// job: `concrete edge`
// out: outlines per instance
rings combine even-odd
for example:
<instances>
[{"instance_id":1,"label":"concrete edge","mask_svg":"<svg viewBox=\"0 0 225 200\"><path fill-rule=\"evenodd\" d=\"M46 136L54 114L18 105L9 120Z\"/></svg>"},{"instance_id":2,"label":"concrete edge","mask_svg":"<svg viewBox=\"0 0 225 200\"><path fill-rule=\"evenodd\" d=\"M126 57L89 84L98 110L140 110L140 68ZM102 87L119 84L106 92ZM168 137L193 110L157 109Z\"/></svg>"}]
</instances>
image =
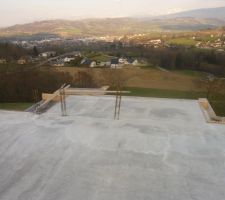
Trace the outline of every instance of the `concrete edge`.
<instances>
[{"instance_id":1,"label":"concrete edge","mask_svg":"<svg viewBox=\"0 0 225 200\"><path fill-rule=\"evenodd\" d=\"M208 123L225 124L225 117L217 116L211 105L208 100L209 99L203 98L198 99L199 105L207 122Z\"/></svg>"}]
</instances>

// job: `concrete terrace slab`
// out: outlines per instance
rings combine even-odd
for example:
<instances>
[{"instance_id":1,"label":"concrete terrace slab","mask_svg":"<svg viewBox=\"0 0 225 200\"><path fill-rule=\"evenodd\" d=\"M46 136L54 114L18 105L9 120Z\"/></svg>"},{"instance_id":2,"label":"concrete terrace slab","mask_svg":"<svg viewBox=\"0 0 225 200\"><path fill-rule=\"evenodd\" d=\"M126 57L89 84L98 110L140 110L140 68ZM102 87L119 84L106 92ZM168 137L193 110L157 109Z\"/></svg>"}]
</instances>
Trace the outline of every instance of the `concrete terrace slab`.
<instances>
[{"instance_id":1,"label":"concrete terrace slab","mask_svg":"<svg viewBox=\"0 0 225 200\"><path fill-rule=\"evenodd\" d=\"M0 111L0 200L7 200L119 200L225 200L225 126L206 123L197 101L125 97L122 102L121 120L117 121L112 120L114 112L115 98L110 96L100 97L85 97L77 96L67 98L68 111L69 117L60 117L60 107L58 103L46 113L40 116L29 113L12 112Z\"/></svg>"}]
</instances>

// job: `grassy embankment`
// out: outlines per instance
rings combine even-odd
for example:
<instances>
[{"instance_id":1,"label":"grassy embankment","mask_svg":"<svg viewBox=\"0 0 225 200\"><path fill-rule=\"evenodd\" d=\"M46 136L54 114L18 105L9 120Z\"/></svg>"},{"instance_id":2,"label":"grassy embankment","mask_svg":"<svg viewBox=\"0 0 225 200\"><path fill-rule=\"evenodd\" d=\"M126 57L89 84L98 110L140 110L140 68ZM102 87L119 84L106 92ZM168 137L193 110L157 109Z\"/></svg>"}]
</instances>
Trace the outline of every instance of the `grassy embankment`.
<instances>
[{"instance_id":1,"label":"grassy embankment","mask_svg":"<svg viewBox=\"0 0 225 200\"><path fill-rule=\"evenodd\" d=\"M206 92L190 91L185 91L171 90L165 89L167 90L161 89L141 88L135 88L127 87L129 88L124 88L132 93L128 94L125 95L129 96L146 97L166 98L183 99L191 99L196 100L200 98L206 98ZM210 102L217 115L221 116L225 116L225 96L219 95L217 95L210 100Z\"/></svg>"},{"instance_id":2,"label":"grassy embankment","mask_svg":"<svg viewBox=\"0 0 225 200\"><path fill-rule=\"evenodd\" d=\"M187 71L177 71L169 73L163 72L154 68L150 69L144 70L141 69L133 70L127 70L123 71L129 76L125 78L128 79L126 89L132 92L128 96L150 97L165 98L188 99L196 99L206 97L206 93L202 91L195 87L194 80L205 75L199 72ZM22 111L26 109L32 105L32 103L0 103L0 109ZM224 104L225 97L215 97L211 102L213 107L218 115L225 115L225 102ZM71 69L61 68L60 67L60 71L66 71L74 75L74 73L80 70L76 68ZM102 77L102 70L98 69L93 70L98 77Z\"/></svg>"},{"instance_id":3,"label":"grassy embankment","mask_svg":"<svg viewBox=\"0 0 225 200\"><path fill-rule=\"evenodd\" d=\"M166 89L145 88L141 88L129 87L125 88L125 89L131 92L128 96L132 96L147 97L165 98L185 99L197 99L205 96L206 95L205 92L187 91L172 90Z\"/></svg>"},{"instance_id":4,"label":"grassy embankment","mask_svg":"<svg viewBox=\"0 0 225 200\"><path fill-rule=\"evenodd\" d=\"M130 93L129 96L150 97L164 98L187 99L191 99L206 98L206 93L203 89L199 87L197 83L199 79L204 77L208 74L200 72L187 70L167 72L160 71L159 69L153 67L146 68L142 69L125 69L120 71L123 73L126 80L126 88L124 89L131 91L131 95ZM79 71L87 71L92 74L99 85L107 85L107 82L103 81L104 79L104 70L100 69L83 69L73 67L75 68L59 68L56 70L67 72L73 76ZM215 96L210 101L217 114L225 116L225 97L220 95Z\"/></svg>"},{"instance_id":5,"label":"grassy embankment","mask_svg":"<svg viewBox=\"0 0 225 200\"><path fill-rule=\"evenodd\" d=\"M0 110L8 110L19 111L23 111L30 107L32 104L33 103L0 103Z\"/></svg>"}]
</instances>

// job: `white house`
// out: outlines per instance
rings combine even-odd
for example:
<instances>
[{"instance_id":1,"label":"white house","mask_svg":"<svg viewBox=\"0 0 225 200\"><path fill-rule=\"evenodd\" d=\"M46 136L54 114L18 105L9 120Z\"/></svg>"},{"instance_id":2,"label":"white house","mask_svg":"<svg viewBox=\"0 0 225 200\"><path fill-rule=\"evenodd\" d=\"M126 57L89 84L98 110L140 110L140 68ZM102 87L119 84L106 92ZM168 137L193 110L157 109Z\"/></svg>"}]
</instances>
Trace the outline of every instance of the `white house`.
<instances>
[{"instance_id":1,"label":"white house","mask_svg":"<svg viewBox=\"0 0 225 200\"><path fill-rule=\"evenodd\" d=\"M132 65L137 66L139 63L137 59L135 59L132 64Z\"/></svg>"},{"instance_id":2,"label":"white house","mask_svg":"<svg viewBox=\"0 0 225 200\"><path fill-rule=\"evenodd\" d=\"M17 64L22 65L23 65L28 63L28 59L24 57L22 57L17 61Z\"/></svg>"},{"instance_id":3,"label":"white house","mask_svg":"<svg viewBox=\"0 0 225 200\"><path fill-rule=\"evenodd\" d=\"M115 58L116 59L111 59L111 68L118 68L119 66L119 59Z\"/></svg>"},{"instance_id":4,"label":"white house","mask_svg":"<svg viewBox=\"0 0 225 200\"><path fill-rule=\"evenodd\" d=\"M67 57L65 59L64 57L64 62L68 63L74 60L75 60L75 58Z\"/></svg>"},{"instance_id":5,"label":"white house","mask_svg":"<svg viewBox=\"0 0 225 200\"><path fill-rule=\"evenodd\" d=\"M97 65L96 61L92 61L90 64L90 67L93 68L97 66Z\"/></svg>"},{"instance_id":6,"label":"white house","mask_svg":"<svg viewBox=\"0 0 225 200\"><path fill-rule=\"evenodd\" d=\"M126 58L119 58L119 63L122 64L126 64L127 60Z\"/></svg>"},{"instance_id":7,"label":"white house","mask_svg":"<svg viewBox=\"0 0 225 200\"><path fill-rule=\"evenodd\" d=\"M100 62L99 65L101 67L105 67L105 62Z\"/></svg>"},{"instance_id":8,"label":"white house","mask_svg":"<svg viewBox=\"0 0 225 200\"><path fill-rule=\"evenodd\" d=\"M111 63L110 61L105 61L107 62L100 62L99 66L102 67L110 67Z\"/></svg>"},{"instance_id":9,"label":"white house","mask_svg":"<svg viewBox=\"0 0 225 200\"><path fill-rule=\"evenodd\" d=\"M65 66L64 60L60 60L62 59L55 61L52 66L58 67L62 67Z\"/></svg>"},{"instance_id":10,"label":"white house","mask_svg":"<svg viewBox=\"0 0 225 200\"><path fill-rule=\"evenodd\" d=\"M97 62L87 58L85 58L81 61L81 65L82 65L93 68L97 66Z\"/></svg>"},{"instance_id":11,"label":"white house","mask_svg":"<svg viewBox=\"0 0 225 200\"><path fill-rule=\"evenodd\" d=\"M74 51L73 54L74 57L81 57L82 55L80 51Z\"/></svg>"},{"instance_id":12,"label":"white house","mask_svg":"<svg viewBox=\"0 0 225 200\"><path fill-rule=\"evenodd\" d=\"M131 65L135 66L139 64L139 63L137 59L127 59L128 64Z\"/></svg>"},{"instance_id":13,"label":"white house","mask_svg":"<svg viewBox=\"0 0 225 200\"><path fill-rule=\"evenodd\" d=\"M0 64L6 64L7 62L7 60L5 59L1 59L0 57Z\"/></svg>"},{"instance_id":14,"label":"white house","mask_svg":"<svg viewBox=\"0 0 225 200\"><path fill-rule=\"evenodd\" d=\"M43 58L47 58L56 56L56 52L52 51L47 52L41 53L38 55Z\"/></svg>"}]
</instances>

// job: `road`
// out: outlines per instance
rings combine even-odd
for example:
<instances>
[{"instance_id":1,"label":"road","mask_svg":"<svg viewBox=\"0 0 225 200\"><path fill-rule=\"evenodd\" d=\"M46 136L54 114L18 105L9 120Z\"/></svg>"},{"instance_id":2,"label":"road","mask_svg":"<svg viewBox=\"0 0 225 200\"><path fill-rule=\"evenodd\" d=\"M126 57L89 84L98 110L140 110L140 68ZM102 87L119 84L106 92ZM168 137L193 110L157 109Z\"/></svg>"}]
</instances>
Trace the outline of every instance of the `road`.
<instances>
[{"instance_id":1,"label":"road","mask_svg":"<svg viewBox=\"0 0 225 200\"><path fill-rule=\"evenodd\" d=\"M72 55L72 53L66 53L52 58L50 58L34 66L36 68L40 67L48 63L48 62L56 60L63 57Z\"/></svg>"}]
</instances>

